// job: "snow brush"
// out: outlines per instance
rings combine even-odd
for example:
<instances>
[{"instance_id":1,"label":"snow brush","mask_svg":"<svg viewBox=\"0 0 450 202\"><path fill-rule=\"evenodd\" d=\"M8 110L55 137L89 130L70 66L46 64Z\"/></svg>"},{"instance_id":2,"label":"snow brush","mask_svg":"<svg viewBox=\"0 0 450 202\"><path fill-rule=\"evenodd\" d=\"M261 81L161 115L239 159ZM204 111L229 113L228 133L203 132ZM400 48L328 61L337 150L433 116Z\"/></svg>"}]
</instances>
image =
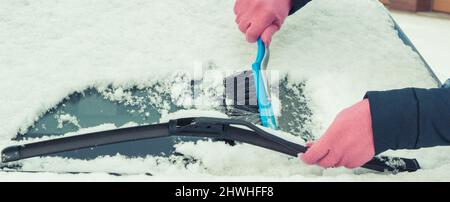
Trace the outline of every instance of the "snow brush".
<instances>
[{"instance_id":1,"label":"snow brush","mask_svg":"<svg viewBox=\"0 0 450 202\"><path fill-rule=\"evenodd\" d=\"M172 137L185 137L206 138L228 142L242 142L286 154L293 157L297 157L299 153L307 152L307 147L282 138L255 125L247 120L260 123L264 127L276 130L278 127L276 118L272 107L268 85L264 72L267 68L269 52L260 38L258 44L258 54L251 71L246 71L225 79L224 84L225 88L223 101L227 114L236 119L226 119L201 117L174 119L166 123L148 125L97 132L55 139L8 147L2 151L1 159L3 163L12 162L33 157L46 156L63 152L72 151L126 142L139 141ZM413 172L421 168L416 160L403 158L379 156L374 158L361 167L380 172ZM237 96L238 89L244 89L244 96Z\"/></svg>"}]
</instances>

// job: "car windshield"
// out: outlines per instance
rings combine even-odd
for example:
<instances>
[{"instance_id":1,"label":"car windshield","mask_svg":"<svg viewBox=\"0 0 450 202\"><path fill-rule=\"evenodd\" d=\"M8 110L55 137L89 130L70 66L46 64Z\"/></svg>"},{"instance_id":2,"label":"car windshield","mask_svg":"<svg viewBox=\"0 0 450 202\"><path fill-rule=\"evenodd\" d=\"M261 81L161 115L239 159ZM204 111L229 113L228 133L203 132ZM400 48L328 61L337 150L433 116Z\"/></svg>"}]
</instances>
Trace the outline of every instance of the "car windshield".
<instances>
[{"instance_id":1,"label":"car windshield","mask_svg":"<svg viewBox=\"0 0 450 202\"><path fill-rule=\"evenodd\" d=\"M144 89L135 87L127 89L110 87L102 90L94 89L88 89L81 93L76 93L71 95L49 111L31 126L26 133L18 134L14 140L19 141L35 138L49 137L54 138L72 134L78 134L82 131L95 131L113 129L117 127L125 127L159 123L163 114L172 113L182 110L195 109L195 107L184 107L176 103L176 99L172 98L165 88L168 83L157 83ZM80 159L92 159L100 156L120 154L131 157L144 157L148 155L172 155L175 149L174 145L180 141L194 141L200 139L191 137L168 137L154 140L144 140L106 145L55 154L51 155ZM288 81L285 77L281 82L280 94L283 110L307 115L311 113L303 93L302 84L288 85ZM293 117L293 113L282 113L285 115L280 117L280 128L284 131L288 131L292 134L300 137L305 140L311 140L311 132L301 127L310 121L306 118ZM241 114L234 110L230 116L237 119L244 119L257 123L258 116L257 111L251 112L246 111ZM227 113L222 105L211 109ZM197 81L189 84L193 89L202 83ZM215 98L219 103L222 96L216 96Z\"/></svg>"}]
</instances>

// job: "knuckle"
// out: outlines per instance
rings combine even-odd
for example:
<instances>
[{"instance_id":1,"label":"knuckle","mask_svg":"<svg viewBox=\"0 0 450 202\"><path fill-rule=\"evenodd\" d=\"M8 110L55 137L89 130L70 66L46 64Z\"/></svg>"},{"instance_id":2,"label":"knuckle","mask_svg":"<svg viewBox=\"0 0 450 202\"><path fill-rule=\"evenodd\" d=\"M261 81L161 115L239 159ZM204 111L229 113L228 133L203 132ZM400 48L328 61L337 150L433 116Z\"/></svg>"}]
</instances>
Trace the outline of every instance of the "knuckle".
<instances>
[{"instance_id":1,"label":"knuckle","mask_svg":"<svg viewBox=\"0 0 450 202\"><path fill-rule=\"evenodd\" d=\"M275 13L274 8L262 1L259 1L259 2L255 4L255 9L260 11L266 15L272 15L272 17Z\"/></svg>"},{"instance_id":2,"label":"knuckle","mask_svg":"<svg viewBox=\"0 0 450 202\"><path fill-rule=\"evenodd\" d=\"M258 35L256 34L252 31L248 30L246 34L246 37L248 41L252 42L257 40Z\"/></svg>"}]
</instances>

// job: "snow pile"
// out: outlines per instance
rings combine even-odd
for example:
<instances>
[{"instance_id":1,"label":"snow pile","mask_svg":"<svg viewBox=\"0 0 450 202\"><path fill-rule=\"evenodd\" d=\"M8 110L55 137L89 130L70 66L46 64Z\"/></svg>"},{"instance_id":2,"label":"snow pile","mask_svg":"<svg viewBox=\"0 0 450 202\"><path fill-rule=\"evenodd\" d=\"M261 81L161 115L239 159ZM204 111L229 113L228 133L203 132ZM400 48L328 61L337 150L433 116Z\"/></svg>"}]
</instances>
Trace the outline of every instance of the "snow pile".
<instances>
[{"instance_id":1,"label":"snow pile","mask_svg":"<svg viewBox=\"0 0 450 202\"><path fill-rule=\"evenodd\" d=\"M412 15L408 13L398 12L394 12L393 16L401 26L408 36L413 40L416 47L431 66L442 82L450 78L450 63L448 56L450 53L449 49L450 45L450 38L445 36L450 36L450 20L433 17L430 17L418 15Z\"/></svg>"},{"instance_id":2,"label":"snow pile","mask_svg":"<svg viewBox=\"0 0 450 202\"><path fill-rule=\"evenodd\" d=\"M77 118L77 117L74 116L69 114L61 114L56 117L58 120L58 128L62 128L64 124L72 124L77 127L80 128L79 122Z\"/></svg>"},{"instance_id":3,"label":"snow pile","mask_svg":"<svg viewBox=\"0 0 450 202\"><path fill-rule=\"evenodd\" d=\"M0 83L0 148L11 143L10 138L28 127L45 112L71 93L80 92L89 87L102 89L109 85L119 88L128 88L134 86L148 86L159 80L168 79L175 72L188 72L197 64L224 70L248 68L254 56L256 46L247 44L234 23L233 0L132 0L128 1L114 0L91 1L87 0L4 1L0 9ZM306 93L312 101L314 132L318 137L339 110L359 100L367 90L379 90L411 86L424 87L433 87L434 83L429 77L419 57L399 39L387 12L376 0L314 0L298 13L290 17L272 42L270 68L289 75L289 79L294 82L305 82ZM449 180L450 159L442 154L450 152L446 147L409 152L395 152L396 156L417 157L424 165L425 169L416 173L388 176L363 170L332 169L326 170L304 165L296 159L262 149L246 145L230 146L209 142L200 142L196 145L189 143L178 145L177 149L202 161L186 167L176 159L163 159L156 157L129 159L122 156L104 157L91 161L72 160L57 158L35 158L24 161L24 167L31 170L58 171L71 170L105 172L151 173L156 176L149 178L126 176L122 180L169 180L173 179L198 180L361 180ZM59 179L71 180L93 179L112 180L111 176L104 174L90 174L74 179L70 175ZM0 178L7 180L29 178L29 174L12 174L0 173ZM128 97L118 91L107 95L112 99ZM41 174L42 179L56 174ZM234 178L229 176L247 176Z\"/></svg>"}]
</instances>

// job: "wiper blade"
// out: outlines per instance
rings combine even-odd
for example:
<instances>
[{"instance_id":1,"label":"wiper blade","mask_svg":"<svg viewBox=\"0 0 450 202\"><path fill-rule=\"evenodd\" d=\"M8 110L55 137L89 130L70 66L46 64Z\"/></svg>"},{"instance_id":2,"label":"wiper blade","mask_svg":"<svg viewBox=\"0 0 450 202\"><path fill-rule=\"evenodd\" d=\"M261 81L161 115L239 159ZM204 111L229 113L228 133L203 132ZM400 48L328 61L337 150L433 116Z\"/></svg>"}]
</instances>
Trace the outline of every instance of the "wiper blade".
<instances>
[{"instance_id":1,"label":"wiper blade","mask_svg":"<svg viewBox=\"0 0 450 202\"><path fill-rule=\"evenodd\" d=\"M220 139L245 143L257 146L289 155L295 157L299 154L308 151L305 146L283 139L264 130L249 122L241 120L201 117L195 118L186 118L171 120L167 123L133 127L92 133L55 139L20 145L7 147L2 152L2 162L6 163L34 157L49 155L68 151L72 151L81 149L125 142L176 136L208 138ZM421 168L415 159L411 159L392 157L376 157L362 167L373 170L382 172L386 171L395 172L412 172Z\"/></svg>"}]
</instances>

